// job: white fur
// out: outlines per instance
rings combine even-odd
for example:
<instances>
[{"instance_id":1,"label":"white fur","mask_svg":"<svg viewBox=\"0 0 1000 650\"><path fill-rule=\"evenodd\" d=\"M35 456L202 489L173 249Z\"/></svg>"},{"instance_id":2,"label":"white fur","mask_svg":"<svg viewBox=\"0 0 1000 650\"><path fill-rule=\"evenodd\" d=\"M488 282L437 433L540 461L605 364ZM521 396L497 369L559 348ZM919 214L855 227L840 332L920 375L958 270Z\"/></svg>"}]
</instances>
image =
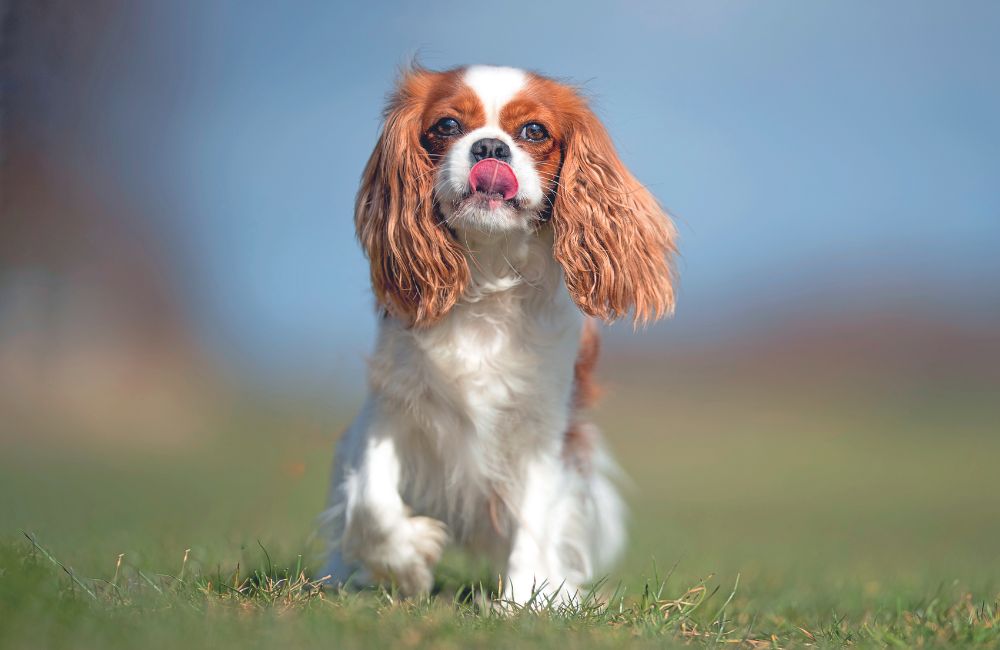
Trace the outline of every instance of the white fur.
<instances>
[{"instance_id":1,"label":"white fur","mask_svg":"<svg viewBox=\"0 0 1000 650\"><path fill-rule=\"evenodd\" d=\"M572 601L581 586L612 561L624 542L623 508L607 474L612 461L599 450L590 471L565 461L562 446L570 423L574 365L584 319L567 292L560 267L553 258L551 227L537 224L538 204L525 202L494 222L462 219L452 224L468 258L471 281L461 301L433 327L408 328L392 317L382 319L369 370L369 395L362 410L337 447L328 509L324 516L334 546L326 570L337 583L393 580L406 595L425 593L432 587L432 571L448 538L493 560L504 581L503 596L513 602L526 603L535 591ZM480 137L499 137L498 127L487 125L454 144L436 186L435 197L445 215L451 214L468 176L469 145ZM524 74L509 68L470 68L465 78L494 113L523 85ZM542 188L529 158L503 133L515 154L515 168L523 192Z\"/></svg>"},{"instance_id":2,"label":"white fur","mask_svg":"<svg viewBox=\"0 0 1000 650\"><path fill-rule=\"evenodd\" d=\"M477 65L468 67L463 77L464 83L473 89L481 100L486 116L487 124L493 126L499 126L499 115L502 109L524 86L527 80L527 76L524 71L515 68Z\"/></svg>"}]
</instances>

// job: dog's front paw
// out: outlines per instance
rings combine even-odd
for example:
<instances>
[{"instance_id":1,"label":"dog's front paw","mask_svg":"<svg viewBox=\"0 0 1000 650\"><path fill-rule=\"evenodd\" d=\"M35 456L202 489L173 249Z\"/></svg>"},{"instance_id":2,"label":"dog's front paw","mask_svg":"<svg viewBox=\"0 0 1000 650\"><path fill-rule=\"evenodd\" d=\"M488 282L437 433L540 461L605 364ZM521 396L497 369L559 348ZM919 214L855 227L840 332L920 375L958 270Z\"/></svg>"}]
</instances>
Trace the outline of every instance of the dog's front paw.
<instances>
[{"instance_id":1,"label":"dog's front paw","mask_svg":"<svg viewBox=\"0 0 1000 650\"><path fill-rule=\"evenodd\" d=\"M361 553L363 561L376 580L395 583L402 595L409 597L429 593L433 584L433 569L439 560L448 538L447 527L440 521L427 517L408 517L385 543Z\"/></svg>"},{"instance_id":2,"label":"dog's front paw","mask_svg":"<svg viewBox=\"0 0 1000 650\"><path fill-rule=\"evenodd\" d=\"M536 578L527 576L509 577L504 581L501 597L493 602L493 611L512 613L525 609L536 611L543 611L550 608L569 607L579 605L582 599L579 587L564 580L560 581L540 580Z\"/></svg>"}]
</instances>

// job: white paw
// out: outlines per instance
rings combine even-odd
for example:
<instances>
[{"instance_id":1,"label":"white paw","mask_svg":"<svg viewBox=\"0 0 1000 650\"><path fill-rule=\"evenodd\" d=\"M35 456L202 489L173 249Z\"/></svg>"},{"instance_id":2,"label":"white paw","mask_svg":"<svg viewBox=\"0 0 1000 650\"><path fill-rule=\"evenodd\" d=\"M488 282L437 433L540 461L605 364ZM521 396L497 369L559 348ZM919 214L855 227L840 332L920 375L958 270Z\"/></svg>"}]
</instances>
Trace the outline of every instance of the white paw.
<instances>
[{"instance_id":1,"label":"white paw","mask_svg":"<svg viewBox=\"0 0 1000 650\"><path fill-rule=\"evenodd\" d=\"M368 549L359 549L359 557L376 581L395 583L402 595L408 597L429 593L433 584L433 569L439 560L444 547L448 540L447 528L443 522L427 517L407 517L401 524L383 543Z\"/></svg>"},{"instance_id":2,"label":"white paw","mask_svg":"<svg viewBox=\"0 0 1000 650\"><path fill-rule=\"evenodd\" d=\"M525 608L537 611L544 610L550 607L556 607L579 604L581 600L581 593L579 587L564 581L537 580L529 578L516 578L505 581L501 599L494 602L494 609L510 613Z\"/></svg>"}]
</instances>

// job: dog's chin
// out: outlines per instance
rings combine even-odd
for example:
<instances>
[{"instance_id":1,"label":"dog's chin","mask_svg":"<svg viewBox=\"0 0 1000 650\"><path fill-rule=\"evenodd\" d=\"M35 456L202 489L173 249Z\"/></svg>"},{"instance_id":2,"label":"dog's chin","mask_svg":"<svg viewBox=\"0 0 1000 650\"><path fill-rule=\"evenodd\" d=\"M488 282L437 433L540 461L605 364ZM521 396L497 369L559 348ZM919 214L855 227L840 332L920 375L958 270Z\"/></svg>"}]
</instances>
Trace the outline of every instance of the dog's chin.
<instances>
[{"instance_id":1,"label":"dog's chin","mask_svg":"<svg viewBox=\"0 0 1000 650\"><path fill-rule=\"evenodd\" d=\"M523 209L518 204L516 199L506 200L499 194L489 194L481 192L472 192L455 203L449 205L450 210L445 210L445 216L448 224L454 229L476 231L486 233L500 233L527 229L531 222L531 212Z\"/></svg>"}]
</instances>

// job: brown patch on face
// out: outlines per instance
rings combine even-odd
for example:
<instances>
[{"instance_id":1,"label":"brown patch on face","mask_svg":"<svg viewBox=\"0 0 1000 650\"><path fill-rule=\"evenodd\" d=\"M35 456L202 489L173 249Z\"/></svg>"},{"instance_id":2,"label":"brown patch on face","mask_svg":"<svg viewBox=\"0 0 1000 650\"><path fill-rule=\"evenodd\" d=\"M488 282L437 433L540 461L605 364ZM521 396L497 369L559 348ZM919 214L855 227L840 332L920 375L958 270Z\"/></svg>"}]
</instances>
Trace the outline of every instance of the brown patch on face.
<instances>
[{"instance_id":1,"label":"brown patch on face","mask_svg":"<svg viewBox=\"0 0 1000 650\"><path fill-rule=\"evenodd\" d=\"M562 156L562 145L565 140L565 133L561 109L560 96L566 90L561 84L539 77L531 76L526 85L515 97L502 108L499 116L501 128L512 137L516 144L533 158L545 195L550 196L555 192ZM539 123L548 133L548 137L542 141L536 142L521 137L522 129L529 123Z\"/></svg>"},{"instance_id":2,"label":"brown patch on face","mask_svg":"<svg viewBox=\"0 0 1000 650\"><path fill-rule=\"evenodd\" d=\"M469 132L484 125L486 120L484 109L476 93L462 82L463 68L444 73L427 99L421 117L422 132L421 141L436 166L444 158L453 143ZM444 137L436 132L435 125L444 118L456 119L462 128L458 135Z\"/></svg>"}]
</instances>

